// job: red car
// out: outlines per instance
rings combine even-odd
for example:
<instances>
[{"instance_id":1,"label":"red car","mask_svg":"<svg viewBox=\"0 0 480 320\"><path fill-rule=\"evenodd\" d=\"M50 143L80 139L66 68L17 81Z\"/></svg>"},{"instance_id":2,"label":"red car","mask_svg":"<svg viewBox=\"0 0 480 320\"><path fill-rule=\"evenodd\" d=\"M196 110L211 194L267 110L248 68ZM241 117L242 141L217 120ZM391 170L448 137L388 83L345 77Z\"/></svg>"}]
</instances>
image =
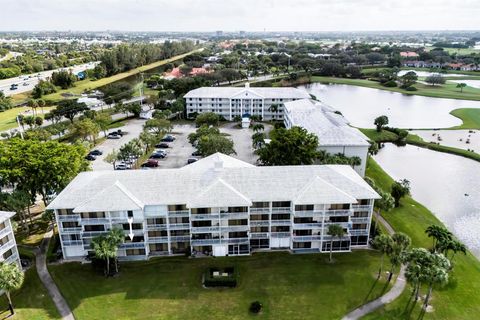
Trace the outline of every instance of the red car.
<instances>
[{"instance_id":1,"label":"red car","mask_svg":"<svg viewBox=\"0 0 480 320\"><path fill-rule=\"evenodd\" d=\"M158 167L159 165L158 160L152 159L148 159L146 162L141 165L141 167Z\"/></svg>"}]
</instances>

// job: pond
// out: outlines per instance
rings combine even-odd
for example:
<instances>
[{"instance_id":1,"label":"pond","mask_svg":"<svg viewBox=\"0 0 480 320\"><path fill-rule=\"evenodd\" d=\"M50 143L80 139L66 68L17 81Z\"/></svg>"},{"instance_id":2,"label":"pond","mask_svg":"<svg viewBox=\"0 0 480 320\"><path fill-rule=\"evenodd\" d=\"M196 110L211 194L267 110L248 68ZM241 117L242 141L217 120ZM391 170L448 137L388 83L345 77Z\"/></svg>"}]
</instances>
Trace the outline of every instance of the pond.
<instances>
[{"instance_id":1,"label":"pond","mask_svg":"<svg viewBox=\"0 0 480 320\"><path fill-rule=\"evenodd\" d=\"M400 70L397 75L400 76L402 76L411 71L415 72L416 73L418 77L426 77L430 76L434 74L440 74L437 72L422 71L412 70ZM464 77L469 75L460 74L446 73L439 73L443 76L447 77Z\"/></svg>"},{"instance_id":2,"label":"pond","mask_svg":"<svg viewBox=\"0 0 480 320\"><path fill-rule=\"evenodd\" d=\"M389 125L402 128L446 128L463 124L461 120L449 114L450 111L459 108L480 108L480 102L475 101L435 98L412 95L407 95L400 93L377 89L349 85L312 83L307 85L300 86L298 87L314 95L320 100L340 111L350 122L353 126L365 128L374 128L373 122L375 118L381 115L387 115L390 121Z\"/></svg>"},{"instance_id":3,"label":"pond","mask_svg":"<svg viewBox=\"0 0 480 320\"><path fill-rule=\"evenodd\" d=\"M450 82L459 83L464 83L468 86L474 88L480 88L480 80L450 80Z\"/></svg>"},{"instance_id":4,"label":"pond","mask_svg":"<svg viewBox=\"0 0 480 320\"><path fill-rule=\"evenodd\" d=\"M428 208L462 241L469 247L476 256L480 258L480 163L472 160L457 156L408 145L404 147L398 147L392 144L386 144L374 158L385 171L396 180L405 178L410 181L412 196Z\"/></svg>"}]
</instances>

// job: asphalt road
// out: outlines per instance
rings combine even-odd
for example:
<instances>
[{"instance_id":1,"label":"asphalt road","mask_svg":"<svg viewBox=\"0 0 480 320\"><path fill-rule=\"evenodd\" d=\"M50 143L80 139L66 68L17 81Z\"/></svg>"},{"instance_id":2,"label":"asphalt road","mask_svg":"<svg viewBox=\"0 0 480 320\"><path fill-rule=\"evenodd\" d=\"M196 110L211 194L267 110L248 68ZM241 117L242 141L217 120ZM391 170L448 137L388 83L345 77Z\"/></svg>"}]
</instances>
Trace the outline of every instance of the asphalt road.
<instances>
[{"instance_id":1,"label":"asphalt road","mask_svg":"<svg viewBox=\"0 0 480 320\"><path fill-rule=\"evenodd\" d=\"M53 72L63 70L71 70L74 74L87 69L93 69L99 62L93 62L85 64L72 66L67 68L61 68L53 70L40 72L33 74L22 75L18 77L0 80L0 90L7 96L9 96L25 92L32 91L36 84L41 80L45 80L51 76ZM19 87L15 90L11 90L11 85L16 83Z\"/></svg>"}]
</instances>

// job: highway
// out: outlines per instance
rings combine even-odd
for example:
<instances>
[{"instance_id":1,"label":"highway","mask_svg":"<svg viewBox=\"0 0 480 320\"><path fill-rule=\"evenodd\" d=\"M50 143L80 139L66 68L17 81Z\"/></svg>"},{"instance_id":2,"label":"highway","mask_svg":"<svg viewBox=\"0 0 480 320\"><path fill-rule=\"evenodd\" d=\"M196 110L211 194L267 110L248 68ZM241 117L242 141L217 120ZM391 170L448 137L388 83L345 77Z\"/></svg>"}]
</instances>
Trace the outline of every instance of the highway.
<instances>
[{"instance_id":1,"label":"highway","mask_svg":"<svg viewBox=\"0 0 480 320\"><path fill-rule=\"evenodd\" d=\"M52 73L56 71L65 70L71 70L74 74L87 69L92 69L100 62L91 62L86 64L71 66L72 67L61 68L48 71L43 71L38 73L32 74L22 75L18 77L0 80L0 89L6 96L10 96L16 94L32 91L33 89L40 80L45 80L51 77ZM16 90L11 90L11 84L17 84L18 86Z\"/></svg>"}]
</instances>

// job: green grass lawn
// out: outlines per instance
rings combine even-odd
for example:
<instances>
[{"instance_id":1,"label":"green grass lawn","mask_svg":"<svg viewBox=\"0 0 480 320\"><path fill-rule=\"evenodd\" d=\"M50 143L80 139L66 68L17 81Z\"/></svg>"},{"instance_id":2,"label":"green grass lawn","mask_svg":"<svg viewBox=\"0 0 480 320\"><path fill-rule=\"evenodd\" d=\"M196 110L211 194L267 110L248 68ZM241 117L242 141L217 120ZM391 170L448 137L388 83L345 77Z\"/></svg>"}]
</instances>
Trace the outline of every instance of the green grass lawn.
<instances>
[{"instance_id":1,"label":"green grass lawn","mask_svg":"<svg viewBox=\"0 0 480 320\"><path fill-rule=\"evenodd\" d=\"M327 77L315 76L311 78L313 82L343 84L359 86L390 91L397 92L409 95L416 95L432 97L480 101L480 89L469 87L464 88L463 92L460 92L460 89L456 88L456 84L452 83L447 83L440 86L434 86L418 83L414 86L419 90L415 91L407 91L398 87L389 88L381 85L379 82L369 80L361 79L338 78L332 77Z\"/></svg>"},{"instance_id":2,"label":"green grass lawn","mask_svg":"<svg viewBox=\"0 0 480 320\"><path fill-rule=\"evenodd\" d=\"M480 269L480 262L469 252L466 256L458 255L454 261L455 268L450 274L450 282L445 288L435 288L431 302L434 309L434 313L427 313L423 319L477 319L480 312ZM431 224L443 225L427 208L408 196L401 201L401 206L381 215L392 225L395 230L408 234L412 239L413 246L431 248L432 242L423 231ZM419 302L411 312L407 307L408 297L411 292L408 286L401 298L368 316L364 319L418 319L420 311ZM386 191L390 190L390 186L393 181L373 160L369 159L367 169L367 175L375 180L376 184Z\"/></svg>"},{"instance_id":3,"label":"green grass lawn","mask_svg":"<svg viewBox=\"0 0 480 320\"><path fill-rule=\"evenodd\" d=\"M398 135L393 132L385 130L380 131L382 132L377 132L377 130L376 129L372 129L360 128L359 130L363 133L371 140L377 142L390 142L397 141L398 139Z\"/></svg>"},{"instance_id":4,"label":"green grass lawn","mask_svg":"<svg viewBox=\"0 0 480 320\"><path fill-rule=\"evenodd\" d=\"M38 277L35 267L32 267L26 271L24 284L21 289L12 294L12 300L16 314L12 319L27 320L35 320L60 319L60 316L45 288ZM3 319L9 315L8 304L5 294L0 297L0 316Z\"/></svg>"},{"instance_id":5,"label":"green grass lawn","mask_svg":"<svg viewBox=\"0 0 480 320\"><path fill-rule=\"evenodd\" d=\"M16 120L17 115L28 110L32 109L28 107L16 107L11 109L10 109L3 112L0 112L0 131L3 131L18 127ZM44 109L45 113L53 108L54 107L44 107ZM38 115L42 117L41 111L42 110L38 109Z\"/></svg>"},{"instance_id":6,"label":"green grass lawn","mask_svg":"<svg viewBox=\"0 0 480 320\"><path fill-rule=\"evenodd\" d=\"M376 274L379 264L379 255L373 251L362 250L349 253L335 255L336 261L333 265L326 262L328 255L320 254L294 255L282 252L272 253L260 253L244 257L207 258L189 259L182 257L161 258L143 262L126 263L121 265L121 271L118 277L105 279L102 275L94 273L90 265L75 263L49 266L49 270L73 311L77 319L247 319L338 319L354 308L380 295L386 288L384 282L376 282ZM233 289L204 289L201 284L201 274L211 266L221 267L234 266L239 271L239 286ZM264 306L262 313L257 316L250 315L248 311L250 303L258 299Z\"/></svg>"},{"instance_id":7,"label":"green grass lawn","mask_svg":"<svg viewBox=\"0 0 480 320\"><path fill-rule=\"evenodd\" d=\"M199 50L199 49L187 53L175 56L171 58L155 62L147 65L141 66L131 70L108 77L97 80L92 81L88 79L76 82L75 87L63 90L60 90L55 93L47 95L42 98L49 101L58 101L64 99L63 94L67 93L76 94L80 94L86 91L92 90L123 79L136 74L158 67L177 60L181 59L190 54Z\"/></svg>"},{"instance_id":8,"label":"green grass lawn","mask_svg":"<svg viewBox=\"0 0 480 320\"><path fill-rule=\"evenodd\" d=\"M450 114L456 117L461 119L463 122L463 124L452 129L480 129L480 109L470 108L459 108L461 109L456 109L450 112Z\"/></svg>"}]
</instances>

